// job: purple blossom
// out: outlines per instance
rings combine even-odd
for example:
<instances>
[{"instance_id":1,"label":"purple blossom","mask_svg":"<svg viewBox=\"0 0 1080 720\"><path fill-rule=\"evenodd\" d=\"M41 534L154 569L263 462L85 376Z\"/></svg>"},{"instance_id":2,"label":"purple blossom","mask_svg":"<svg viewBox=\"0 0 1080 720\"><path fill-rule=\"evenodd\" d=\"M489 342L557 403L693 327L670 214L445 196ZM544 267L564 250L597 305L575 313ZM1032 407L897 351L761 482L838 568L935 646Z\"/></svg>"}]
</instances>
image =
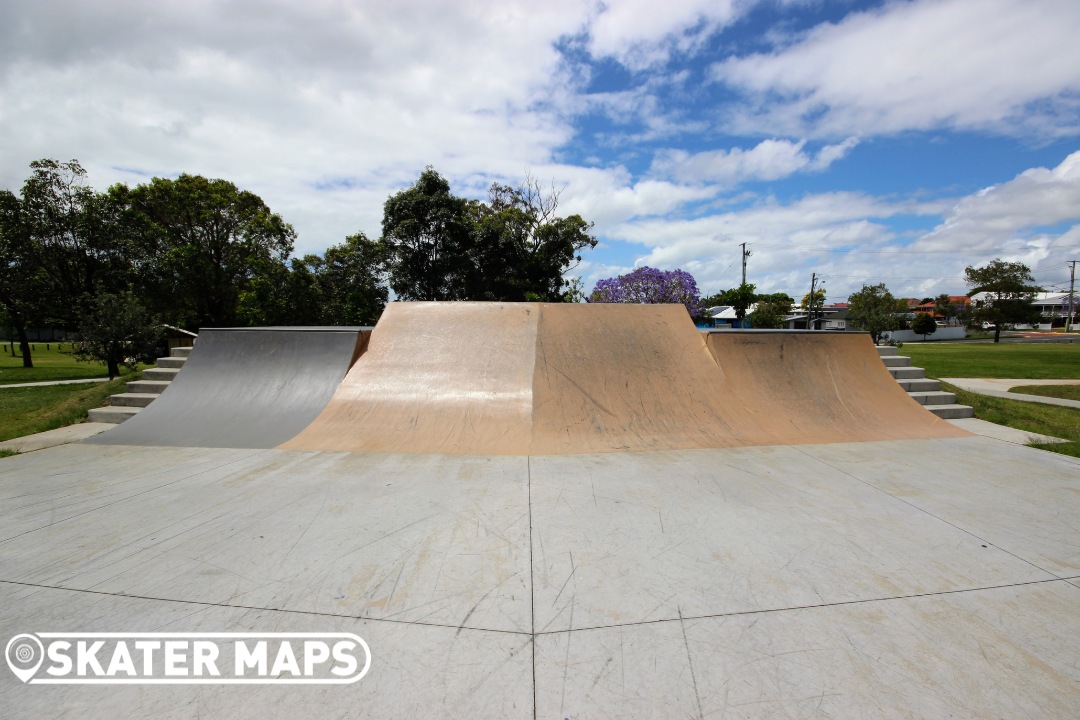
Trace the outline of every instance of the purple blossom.
<instances>
[{"instance_id":1,"label":"purple blossom","mask_svg":"<svg viewBox=\"0 0 1080 720\"><path fill-rule=\"evenodd\" d=\"M600 303L675 304L684 304L692 317L698 317L704 312L696 282L692 275L680 269L665 271L645 266L637 269L625 275L599 280L596 285L587 302Z\"/></svg>"}]
</instances>

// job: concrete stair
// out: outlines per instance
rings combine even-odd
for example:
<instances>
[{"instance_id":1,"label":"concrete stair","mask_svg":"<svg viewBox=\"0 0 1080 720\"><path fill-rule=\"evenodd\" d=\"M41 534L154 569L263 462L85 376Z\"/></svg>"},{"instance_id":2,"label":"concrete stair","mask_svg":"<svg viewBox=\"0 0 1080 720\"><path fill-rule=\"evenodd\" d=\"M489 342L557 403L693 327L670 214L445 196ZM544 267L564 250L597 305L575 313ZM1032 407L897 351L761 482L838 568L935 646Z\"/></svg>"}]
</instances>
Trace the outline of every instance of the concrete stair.
<instances>
[{"instance_id":1,"label":"concrete stair","mask_svg":"<svg viewBox=\"0 0 1080 720\"><path fill-rule=\"evenodd\" d=\"M122 423L139 412L142 408L146 407L164 391L181 370L193 348L187 347L170 349L170 357L157 359L155 368L144 369L141 380L128 382L126 386L126 392L111 396L108 406L89 410L89 421L116 424Z\"/></svg>"},{"instance_id":2,"label":"concrete stair","mask_svg":"<svg viewBox=\"0 0 1080 720\"><path fill-rule=\"evenodd\" d=\"M927 410L944 419L970 418L974 416L974 410L968 406L956 404L956 397L954 393L941 391L941 381L925 378L925 369L910 366L910 358L896 354L896 348L889 346L877 346L878 353L888 370L906 392L917 402L923 405Z\"/></svg>"}]
</instances>

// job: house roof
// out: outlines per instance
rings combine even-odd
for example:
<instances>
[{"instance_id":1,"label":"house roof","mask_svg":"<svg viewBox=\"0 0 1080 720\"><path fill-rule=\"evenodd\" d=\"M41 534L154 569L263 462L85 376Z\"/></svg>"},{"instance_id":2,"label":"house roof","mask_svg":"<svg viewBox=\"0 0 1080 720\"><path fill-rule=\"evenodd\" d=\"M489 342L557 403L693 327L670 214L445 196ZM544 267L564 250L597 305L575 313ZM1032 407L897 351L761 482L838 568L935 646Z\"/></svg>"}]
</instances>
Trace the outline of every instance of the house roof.
<instances>
[{"instance_id":1,"label":"house roof","mask_svg":"<svg viewBox=\"0 0 1080 720\"><path fill-rule=\"evenodd\" d=\"M1053 305L1068 304L1069 292L1064 292L1056 291L1054 292L1039 292L1034 294L1033 303L1037 305ZM980 292L971 296L971 300L985 300L993 294L989 292ZM1080 292L1076 295L1080 298Z\"/></svg>"},{"instance_id":2,"label":"house roof","mask_svg":"<svg viewBox=\"0 0 1080 720\"><path fill-rule=\"evenodd\" d=\"M716 319L737 319L737 314L733 306L714 306L706 309L706 315L711 318Z\"/></svg>"}]
</instances>

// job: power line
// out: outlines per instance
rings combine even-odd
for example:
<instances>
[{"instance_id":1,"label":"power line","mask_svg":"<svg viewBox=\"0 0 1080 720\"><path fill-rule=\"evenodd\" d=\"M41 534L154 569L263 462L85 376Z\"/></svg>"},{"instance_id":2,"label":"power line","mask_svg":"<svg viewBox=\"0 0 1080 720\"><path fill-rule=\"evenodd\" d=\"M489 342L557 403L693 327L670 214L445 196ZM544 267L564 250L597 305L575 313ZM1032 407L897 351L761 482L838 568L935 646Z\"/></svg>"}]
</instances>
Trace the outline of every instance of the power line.
<instances>
[{"instance_id":1,"label":"power line","mask_svg":"<svg viewBox=\"0 0 1080 720\"><path fill-rule=\"evenodd\" d=\"M930 254L978 255L979 251L968 250L962 251L918 250L866 250L854 248L839 248L833 249L814 246L803 246L757 242L756 247L772 247L797 250L812 250L820 252L843 253L896 255L909 254L917 255ZM1030 248L1030 249L1058 251L1063 250L1078 250L1080 246L1065 247L1061 246L1055 246L1050 248Z\"/></svg>"}]
</instances>

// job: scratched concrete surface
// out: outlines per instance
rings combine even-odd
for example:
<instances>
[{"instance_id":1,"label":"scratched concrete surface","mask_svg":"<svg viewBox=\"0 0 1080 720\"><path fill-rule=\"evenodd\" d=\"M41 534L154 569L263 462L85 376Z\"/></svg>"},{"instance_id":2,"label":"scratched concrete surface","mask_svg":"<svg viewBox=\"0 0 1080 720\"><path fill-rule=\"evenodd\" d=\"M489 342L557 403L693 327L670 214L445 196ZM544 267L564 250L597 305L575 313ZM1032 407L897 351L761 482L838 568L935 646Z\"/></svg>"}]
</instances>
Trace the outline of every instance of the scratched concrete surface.
<instances>
[{"instance_id":1,"label":"scratched concrete surface","mask_svg":"<svg viewBox=\"0 0 1080 720\"><path fill-rule=\"evenodd\" d=\"M0 667L0 717L493 717L1075 717L1080 694L1080 461L985 438L537 457L388 454L68 445L0 460L0 643L23 631L137 632L348 631L366 638L374 655L371 672L356 685L303 687L151 686L122 687L26 686Z\"/></svg>"}]
</instances>

